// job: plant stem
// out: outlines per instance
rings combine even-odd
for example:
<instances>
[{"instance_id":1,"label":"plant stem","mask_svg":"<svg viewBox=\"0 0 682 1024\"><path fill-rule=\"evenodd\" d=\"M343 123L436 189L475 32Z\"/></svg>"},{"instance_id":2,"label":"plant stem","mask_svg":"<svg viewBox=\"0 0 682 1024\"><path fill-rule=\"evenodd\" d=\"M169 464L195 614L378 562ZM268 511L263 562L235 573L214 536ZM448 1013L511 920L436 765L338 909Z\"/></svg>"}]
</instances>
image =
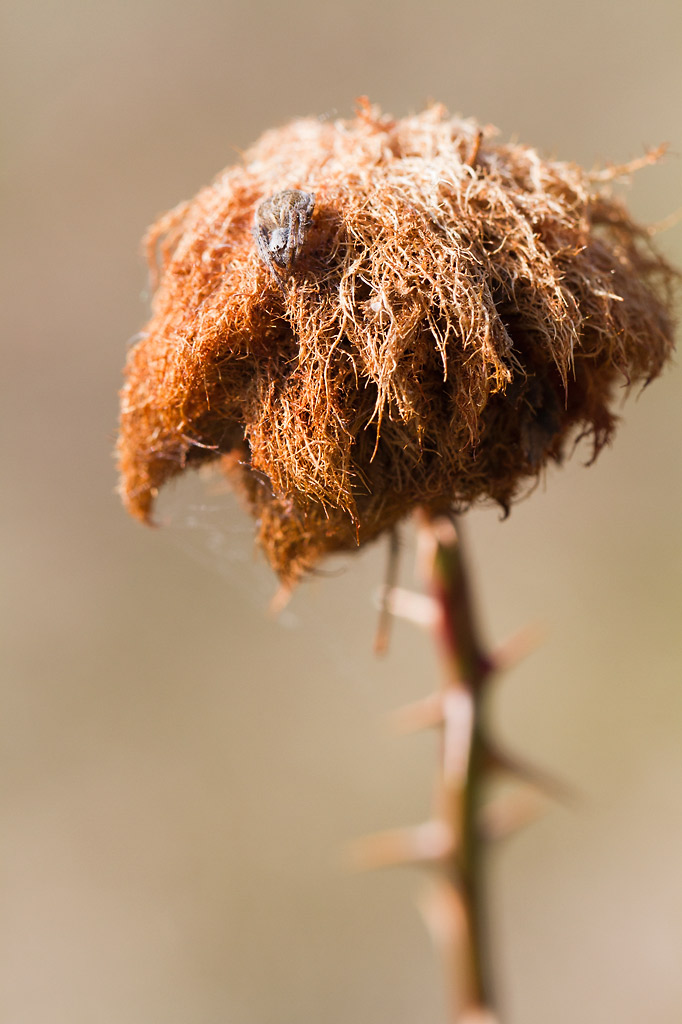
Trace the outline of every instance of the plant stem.
<instances>
[{"instance_id":1,"label":"plant stem","mask_svg":"<svg viewBox=\"0 0 682 1024\"><path fill-rule=\"evenodd\" d=\"M458 1022L480 1020L494 1021L494 1002L482 876L483 846L479 817L482 787L487 766L487 751L483 718L485 685L492 671L492 664L484 649L476 621L466 567L462 552L461 533L450 520L424 518L423 532L430 548L430 586L440 612L436 632L446 669L442 698L442 739L437 794L436 816L446 827L449 838L446 855L442 858L441 917L445 906L449 920L447 929L446 956L453 997L452 1020Z\"/></svg>"}]
</instances>

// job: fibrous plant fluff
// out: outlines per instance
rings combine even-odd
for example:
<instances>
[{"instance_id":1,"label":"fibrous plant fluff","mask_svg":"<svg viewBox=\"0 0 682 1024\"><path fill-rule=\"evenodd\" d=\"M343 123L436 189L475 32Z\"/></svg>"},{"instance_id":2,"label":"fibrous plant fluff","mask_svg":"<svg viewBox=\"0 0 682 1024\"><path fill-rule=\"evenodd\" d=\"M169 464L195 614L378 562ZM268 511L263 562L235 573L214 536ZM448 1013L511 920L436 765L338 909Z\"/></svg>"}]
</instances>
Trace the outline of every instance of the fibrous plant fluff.
<instances>
[{"instance_id":1,"label":"fibrous plant fluff","mask_svg":"<svg viewBox=\"0 0 682 1024\"><path fill-rule=\"evenodd\" d=\"M532 147L494 142L494 130L448 116L441 106L395 121L362 101L352 121L299 120L264 135L237 166L159 220L148 235L149 256L158 276L152 318L128 357L118 449L123 500L134 515L147 522L159 487L186 467L219 460L256 518L259 543L281 578L291 582L329 552L354 549L392 527L418 505L435 515L491 498L505 509L529 487L549 460L560 460L578 437L588 437L595 456L613 434L617 388L650 381L660 372L672 349L671 288L675 273L650 245L650 231L634 223L607 185L624 169L589 173L572 164L542 159Z\"/></svg>"}]
</instances>

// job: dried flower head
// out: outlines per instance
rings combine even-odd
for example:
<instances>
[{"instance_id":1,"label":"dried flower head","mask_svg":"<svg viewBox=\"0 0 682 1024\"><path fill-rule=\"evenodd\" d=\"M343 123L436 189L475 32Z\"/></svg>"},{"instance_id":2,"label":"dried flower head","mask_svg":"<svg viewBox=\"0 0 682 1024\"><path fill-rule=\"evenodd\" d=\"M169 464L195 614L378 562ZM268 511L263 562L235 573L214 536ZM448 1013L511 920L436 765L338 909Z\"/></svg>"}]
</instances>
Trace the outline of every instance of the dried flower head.
<instances>
[{"instance_id":1,"label":"dried flower head","mask_svg":"<svg viewBox=\"0 0 682 1024\"><path fill-rule=\"evenodd\" d=\"M265 134L237 167L229 168L194 199L166 214L148 233L150 259L160 263L152 319L128 357L118 446L123 500L134 515L148 521L159 487L186 467L218 459L257 519L259 543L281 578L293 580L329 552L351 549L372 539L421 505L435 514L490 498L507 509L551 459L558 461L576 437L590 437L594 456L612 436L614 392L620 383L648 382L660 372L672 349L671 289L675 273L650 246L650 232L631 221L622 203L602 188L619 170L588 174L575 165L541 159L531 147L493 142L494 132L469 120L451 119L440 106L394 121L362 101L356 120L330 123L306 118Z\"/></svg>"}]
</instances>

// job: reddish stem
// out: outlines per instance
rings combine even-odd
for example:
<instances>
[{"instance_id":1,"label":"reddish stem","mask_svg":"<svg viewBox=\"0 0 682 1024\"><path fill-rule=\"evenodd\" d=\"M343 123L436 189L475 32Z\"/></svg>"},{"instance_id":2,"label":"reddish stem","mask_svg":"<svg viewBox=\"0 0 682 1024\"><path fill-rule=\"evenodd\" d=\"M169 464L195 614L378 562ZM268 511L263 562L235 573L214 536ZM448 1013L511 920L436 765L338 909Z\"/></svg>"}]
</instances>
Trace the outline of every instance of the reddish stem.
<instances>
[{"instance_id":1,"label":"reddish stem","mask_svg":"<svg viewBox=\"0 0 682 1024\"><path fill-rule=\"evenodd\" d=\"M453 521L425 517L425 530L431 553L429 574L431 589L440 611L436 634L446 668L443 692L443 725L437 815L447 826L451 838L450 851L443 861L446 889L443 903L450 907L451 925L449 929L448 968L453 990L453 1021L494 1020L492 1009L494 1005L482 879L483 844L479 827L479 814L486 763L486 743L482 716L486 683L492 671L491 659L485 653L476 619L461 541Z\"/></svg>"}]
</instances>

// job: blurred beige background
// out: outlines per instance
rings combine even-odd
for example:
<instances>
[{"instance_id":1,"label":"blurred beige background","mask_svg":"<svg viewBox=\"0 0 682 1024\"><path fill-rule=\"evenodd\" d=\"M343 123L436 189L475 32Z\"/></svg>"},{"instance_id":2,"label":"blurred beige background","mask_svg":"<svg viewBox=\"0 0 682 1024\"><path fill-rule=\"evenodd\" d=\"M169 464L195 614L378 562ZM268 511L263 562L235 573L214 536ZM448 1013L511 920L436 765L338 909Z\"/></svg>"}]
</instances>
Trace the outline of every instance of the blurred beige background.
<instances>
[{"instance_id":1,"label":"blurred beige background","mask_svg":"<svg viewBox=\"0 0 682 1024\"><path fill-rule=\"evenodd\" d=\"M230 500L180 489L167 500L168 530L147 531L127 519L117 501L112 457L120 376L126 345L147 317L146 277L138 241L153 217L197 190L266 128L300 114L350 115L360 93L399 116L435 98L557 156L587 163L627 160L662 140L672 145L666 162L635 176L630 205L643 220L661 221L681 206L682 9L677 0L561 5L542 2L227 2L5 2L2 11L2 219L3 429L2 878L0 1024L417 1024L443 1020L440 971L415 905L423 879L409 870L358 877L343 872L344 842L377 828L419 821L428 813L435 737L392 737L383 718L393 707L431 691L438 674L428 638L397 622L388 658L374 660L372 594L384 571L384 550L372 549L337 574L304 584L279 624L265 615L274 580L252 555L249 524ZM682 1017L682 562L681 377L679 366L626 407L617 444L587 471L578 455L502 523L493 511L471 514L468 531L488 633L495 640L531 620L547 624L547 643L501 684L495 700L496 727L509 745L573 783L584 797L577 809L558 809L493 855L490 868L495 944L508 1024L678 1024ZM661 248L682 264L682 229L678 225L660 236Z\"/></svg>"}]
</instances>

